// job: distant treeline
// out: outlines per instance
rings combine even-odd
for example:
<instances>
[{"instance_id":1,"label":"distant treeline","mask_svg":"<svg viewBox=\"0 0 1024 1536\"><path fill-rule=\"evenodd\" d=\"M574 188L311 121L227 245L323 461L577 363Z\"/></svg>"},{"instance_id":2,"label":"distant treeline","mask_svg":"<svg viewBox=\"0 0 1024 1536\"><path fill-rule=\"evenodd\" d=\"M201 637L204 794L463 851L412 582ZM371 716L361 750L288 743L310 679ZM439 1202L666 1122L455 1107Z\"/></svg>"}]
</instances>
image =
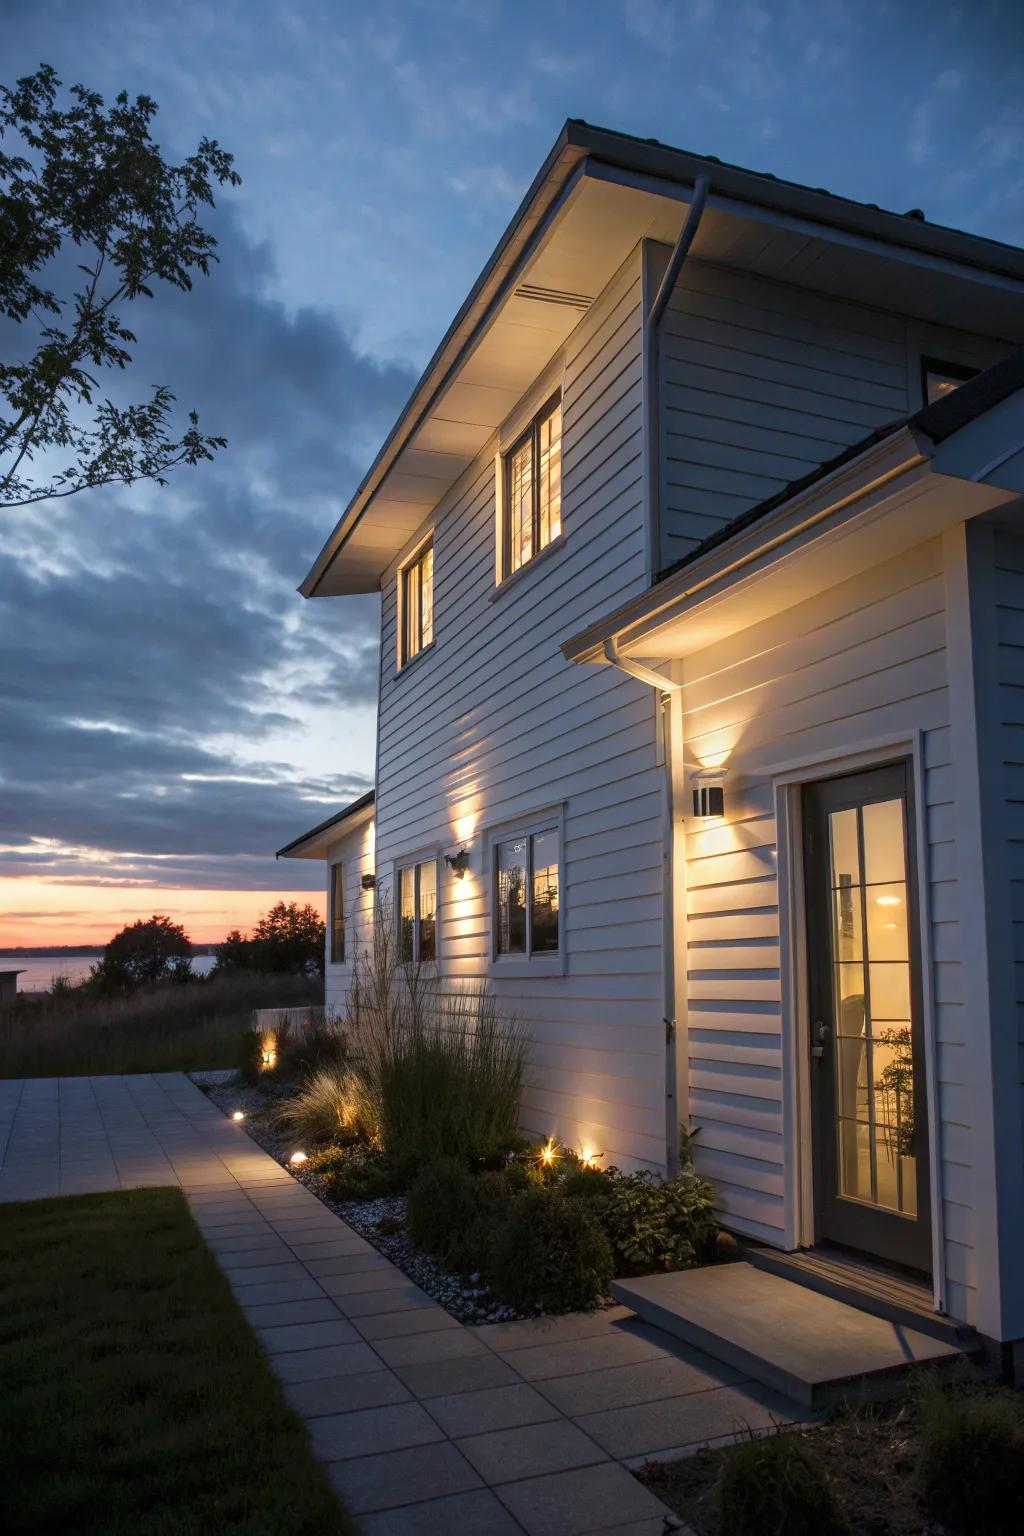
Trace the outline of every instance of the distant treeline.
<instances>
[{"instance_id":1,"label":"distant treeline","mask_svg":"<svg viewBox=\"0 0 1024 1536\"><path fill-rule=\"evenodd\" d=\"M63 957L70 958L103 957L106 946L59 946L52 945L35 947L16 947L0 948L0 959L46 957ZM215 954L218 946L214 944L198 944L192 943L192 954L198 956L206 956Z\"/></svg>"}]
</instances>

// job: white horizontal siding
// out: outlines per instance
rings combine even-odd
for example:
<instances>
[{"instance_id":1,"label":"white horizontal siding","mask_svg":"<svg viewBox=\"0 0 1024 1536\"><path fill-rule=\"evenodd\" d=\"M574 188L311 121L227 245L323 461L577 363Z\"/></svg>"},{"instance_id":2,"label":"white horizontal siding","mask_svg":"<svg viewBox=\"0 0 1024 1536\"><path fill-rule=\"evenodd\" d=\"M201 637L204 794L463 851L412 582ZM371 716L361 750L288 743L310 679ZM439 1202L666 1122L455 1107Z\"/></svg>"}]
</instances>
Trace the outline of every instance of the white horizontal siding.
<instances>
[{"instance_id":1,"label":"white horizontal siding","mask_svg":"<svg viewBox=\"0 0 1024 1536\"><path fill-rule=\"evenodd\" d=\"M697 820L687 824L687 1049L692 1119L700 1127L696 1142L699 1166L714 1179L731 1224L752 1235L779 1243L787 1224L784 1172L782 1031L776 831L772 775L782 765L856 750L867 740L924 732L927 847L922 874L927 883L936 1005L942 1190L946 1203L946 1268L960 1316L970 1316L974 1271L970 1207L970 1128L964 1089L965 1022L961 984L953 793L949 746L949 709L945 654L945 602L941 547L936 541L861 575L686 659L682 666L685 753L690 768L727 756L726 820L706 828Z\"/></svg>"},{"instance_id":2,"label":"white horizontal siding","mask_svg":"<svg viewBox=\"0 0 1024 1536\"><path fill-rule=\"evenodd\" d=\"M543 557L505 590L495 593L495 442L491 443L434 516L435 646L399 675L395 671L396 569L384 581L376 862L383 878L408 854L422 848L470 846L471 870L463 882L441 879L440 951L443 974L473 980L489 974L490 895L483 865L485 829L548 806L566 805L562 879L567 974L492 980L499 1002L522 1022L532 1040L529 1079L523 1110L524 1130L605 1154L609 1162L663 1166L665 1154L665 1056L662 1017L661 870L662 866L661 773L656 761L653 693L612 669L571 666L560 654L561 641L644 588L646 578L642 438L640 254L638 250L578 326L565 348L563 387L563 548Z\"/></svg>"},{"instance_id":3,"label":"white horizontal siding","mask_svg":"<svg viewBox=\"0 0 1024 1536\"><path fill-rule=\"evenodd\" d=\"M994 665L999 687L1002 781L1003 795L999 813L1004 832L1005 867L1009 882L1008 897L1013 929L1013 969L1012 994L1015 1007L1014 1025L1017 1043L1018 1091L1016 1102L1018 1121L1003 1144L1021 1146L1021 1125L1024 1121L1024 536L998 529L994 540L997 657ZM1021 1302L1019 1296L1008 1300L1005 1312L1017 1315L1012 1333L1020 1333ZM1020 1245L1019 1223L1017 1232L1002 1234L1000 1240ZM1024 1195L1024 1165L1018 1171L1018 1190Z\"/></svg>"},{"instance_id":4,"label":"white horizontal siding","mask_svg":"<svg viewBox=\"0 0 1024 1536\"><path fill-rule=\"evenodd\" d=\"M343 1011L360 952L364 950L372 934L374 891L363 891L361 882L363 874L373 874L375 869L374 824L370 820L338 839L328 850L326 865L326 884L328 923L326 939L325 1002L328 1007ZM332 866L339 861L343 866L345 913L345 962L338 964L331 963L331 912Z\"/></svg>"},{"instance_id":5,"label":"white horizontal siding","mask_svg":"<svg viewBox=\"0 0 1024 1536\"><path fill-rule=\"evenodd\" d=\"M982 367L995 361L1009 349L992 339L910 322L896 315L748 273L691 260L684 265L661 325L659 348L661 569L735 518L864 438L873 430L920 406L920 355Z\"/></svg>"}]
</instances>

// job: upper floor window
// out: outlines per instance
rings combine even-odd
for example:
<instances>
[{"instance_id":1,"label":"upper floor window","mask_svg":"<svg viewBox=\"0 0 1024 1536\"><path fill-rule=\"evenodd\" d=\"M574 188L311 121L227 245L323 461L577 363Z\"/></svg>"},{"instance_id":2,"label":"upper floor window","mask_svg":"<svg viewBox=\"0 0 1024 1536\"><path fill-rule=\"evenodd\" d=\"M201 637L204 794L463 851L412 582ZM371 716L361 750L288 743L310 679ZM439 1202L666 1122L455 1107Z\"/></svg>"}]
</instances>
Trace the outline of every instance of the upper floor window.
<instances>
[{"instance_id":1,"label":"upper floor window","mask_svg":"<svg viewBox=\"0 0 1024 1536\"><path fill-rule=\"evenodd\" d=\"M437 859L433 858L399 868L399 952L401 960L407 962L434 962L437 958Z\"/></svg>"},{"instance_id":2,"label":"upper floor window","mask_svg":"<svg viewBox=\"0 0 1024 1536\"><path fill-rule=\"evenodd\" d=\"M341 863L331 864L330 917L330 963L344 963L345 959L344 867Z\"/></svg>"},{"instance_id":3,"label":"upper floor window","mask_svg":"<svg viewBox=\"0 0 1024 1536\"><path fill-rule=\"evenodd\" d=\"M931 404L958 389L962 384L975 377L979 370L968 366L924 358L922 362L923 380L923 393L926 406Z\"/></svg>"},{"instance_id":4,"label":"upper floor window","mask_svg":"<svg viewBox=\"0 0 1024 1536\"><path fill-rule=\"evenodd\" d=\"M561 399L559 395L547 404L503 457L504 498L502 575L506 577L517 571L561 534Z\"/></svg>"},{"instance_id":5,"label":"upper floor window","mask_svg":"<svg viewBox=\"0 0 1024 1536\"><path fill-rule=\"evenodd\" d=\"M399 656L400 665L404 665L433 642L433 547L432 538L417 550L412 559L400 570L401 600L401 622Z\"/></svg>"},{"instance_id":6,"label":"upper floor window","mask_svg":"<svg viewBox=\"0 0 1024 1536\"><path fill-rule=\"evenodd\" d=\"M559 919L560 897L560 837L558 827L549 828L497 842L495 852L495 919L494 950L496 957L509 956L530 957L558 954L560 943Z\"/></svg>"}]
</instances>

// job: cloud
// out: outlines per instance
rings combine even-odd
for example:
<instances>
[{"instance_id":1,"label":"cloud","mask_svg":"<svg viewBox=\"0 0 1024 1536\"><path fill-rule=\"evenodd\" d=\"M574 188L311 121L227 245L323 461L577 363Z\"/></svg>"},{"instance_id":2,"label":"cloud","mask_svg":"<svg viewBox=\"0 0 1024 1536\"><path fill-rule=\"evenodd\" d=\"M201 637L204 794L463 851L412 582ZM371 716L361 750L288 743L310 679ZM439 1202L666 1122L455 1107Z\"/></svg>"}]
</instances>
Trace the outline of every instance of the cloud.
<instances>
[{"instance_id":1,"label":"cloud","mask_svg":"<svg viewBox=\"0 0 1024 1536\"><path fill-rule=\"evenodd\" d=\"M5 638L0 684L0 874L62 881L274 889L283 883L271 857L275 849L370 786L373 712L377 683L378 598L305 603L294 590L414 382L411 369L362 357L333 315L310 308L288 310L266 293L273 273L269 250L246 239L230 216L218 215L221 265L189 295L163 294L131 314L139 339L136 365L123 385L140 393L154 378L172 385L183 409L196 405L208 429L227 434L230 447L212 464L176 475L170 487L100 491L0 517L0 630ZM356 744L318 763L316 734L332 732ZM317 866L289 865L287 885L319 883Z\"/></svg>"}]
</instances>

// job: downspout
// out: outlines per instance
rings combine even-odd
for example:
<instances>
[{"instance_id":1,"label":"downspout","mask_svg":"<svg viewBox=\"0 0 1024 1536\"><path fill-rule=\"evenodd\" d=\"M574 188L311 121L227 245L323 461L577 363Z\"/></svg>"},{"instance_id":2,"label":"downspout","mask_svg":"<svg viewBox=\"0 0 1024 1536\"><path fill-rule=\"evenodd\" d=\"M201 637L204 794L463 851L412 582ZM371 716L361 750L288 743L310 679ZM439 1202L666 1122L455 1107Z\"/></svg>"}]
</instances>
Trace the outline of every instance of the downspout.
<instances>
[{"instance_id":1,"label":"downspout","mask_svg":"<svg viewBox=\"0 0 1024 1536\"><path fill-rule=\"evenodd\" d=\"M678 1172L680 1107L676 1009L675 918L674 892L676 880L675 853L674 784L681 767L676 737L678 723L671 705L671 695L681 689L681 684L657 669L623 655L615 636L605 640L604 653L607 661L625 673L658 690L655 728L662 731L664 757L661 794L663 862L662 879L663 1024L665 1029L666 1060L666 1171L670 1177Z\"/></svg>"},{"instance_id":2,"label":"downspout","mask_svg":"<svg viewBox=\"0 0 1024 1536\"><path fill-rule=\"evenodd\" d=\"M676 882L674 810L674 783L681 766L677 761L677 721L668 696L680 689L681 684L658 669L623 655L614 636L604 642L606 661L658 691L656 729L663 731L664 757L662 780L663 898L663 1017L666 1045L666 1166L670 1177L678 1171L679 1155L678 1127L680 1118L676 1012L675 915L674 889ZM667 305L698 230L711 186L707 177L699 177L695 183L690 209L645 322L643 372L646 390L646 461L648 472L648 533L651 556L651 580L663 563L661 548L661 474L659 378L659 328Z\"/></svg>"},{"instance_id":3,"label":"downspout","mask_svg":"<svg viewBox=\"0 0 1024 1536\"><path fill-rule=\"evenodd\" d=\"M679 235L645 323L644 340L645 351L644 370L647 392L647 425L649 480L648 495L648 521L651 543L653 577L662 566L660 419L659 378L659 338L660 324L672 293L699 228L705 208L710 187L709 179L704 176L697 178L688 215Z\"/></svg>"}]
</instances>

